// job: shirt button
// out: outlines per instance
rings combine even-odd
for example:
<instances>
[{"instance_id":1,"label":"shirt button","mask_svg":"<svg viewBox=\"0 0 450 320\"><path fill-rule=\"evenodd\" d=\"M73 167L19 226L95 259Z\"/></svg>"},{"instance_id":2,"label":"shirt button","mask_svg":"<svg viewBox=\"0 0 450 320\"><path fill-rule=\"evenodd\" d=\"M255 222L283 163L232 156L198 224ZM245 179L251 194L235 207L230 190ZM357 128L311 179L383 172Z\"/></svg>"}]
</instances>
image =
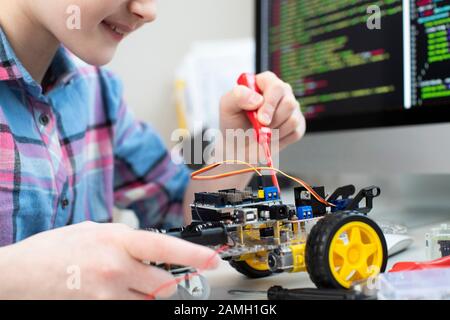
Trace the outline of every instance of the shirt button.
<instances>
[{"instance_id":1,"label":"shirt button","mask_svg":"<svg viewBox=\"0 0 450 320\"><path fill-rule=\"evenodd\" d=\"M68 199L64 199L61 201L61 205L63 209L67 208L69 205L69 201Z\"/></svg>"},{"instance_id":2,"label":"shirt button","mask_svg":"<svg viewBox=\"0 0 450 320\"><path fill-rule=\"evenodd\" d=\"M47 126L50 121L49 116L46 114L42 114L39 118L40 123L44 126Z\"/></svg>"}]
</instances>

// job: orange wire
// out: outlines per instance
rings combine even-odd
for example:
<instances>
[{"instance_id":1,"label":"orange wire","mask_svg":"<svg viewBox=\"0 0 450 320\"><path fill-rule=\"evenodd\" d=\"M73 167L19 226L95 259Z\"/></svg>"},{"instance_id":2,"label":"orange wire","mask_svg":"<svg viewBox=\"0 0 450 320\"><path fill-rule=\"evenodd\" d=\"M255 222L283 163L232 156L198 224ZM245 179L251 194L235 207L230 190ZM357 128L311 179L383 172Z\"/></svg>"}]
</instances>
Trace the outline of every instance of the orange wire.
<instances>
[{"instance_id":1,"label":"orange wire","mask_svg":"<svg viewBox=\"0 0 450 320\"><path fill-rule=\"evenodd\" d=\"M191 180L212 180L219 179L242 174L251 172L255 172L259 175L262 176L260 171L264 170L273 171L282 175L296 182L301 185L305 188L320 202L325 205L334 207L335 206L324 199L308 184L304 181L298 178L289 175L280 170L273 167L255 167L248 163L242 161L232 160L226 160L221 162L215 163L206 167L196 171L191 174ZM250 167L248 168L231 171L224 173L213 175L203 176L199 176L199 175L219 166L227 163L244 164Z\"/></svg>"},{"instance_id":2,"label":"orange wire","mask_svg":"<svg viewBox=\"0 0 450 320\"><path fill-rule=\"evenodd\" d=\"M203 168L196 171L191 174L191 178L198 176L198 175L211 170L223 164L227 164L231 163L236 164L240 164L248 166L251 170L247 169L248 171L245 172L249 172L253 171L259 175L259 176L263 176L262 175L257 169L257 168L246 162L238 160L225 160L220 162L219 162L208 165ZM222 174L215 175L213 175L218 177L212 179L217 179L225 177L224 175L228 176L226 172ZM192 179L195 180L212 180L210 179Z\"/></svg>"}]
</instances>

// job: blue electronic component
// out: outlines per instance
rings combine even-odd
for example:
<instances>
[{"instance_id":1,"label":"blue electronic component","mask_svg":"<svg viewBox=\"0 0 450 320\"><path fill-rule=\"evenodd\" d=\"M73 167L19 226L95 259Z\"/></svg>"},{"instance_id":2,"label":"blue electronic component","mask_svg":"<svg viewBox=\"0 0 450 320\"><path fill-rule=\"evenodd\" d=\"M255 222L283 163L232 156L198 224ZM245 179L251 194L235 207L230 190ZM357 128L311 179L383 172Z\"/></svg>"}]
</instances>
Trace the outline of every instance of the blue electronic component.
<instances>
[{"instance_id":1,"label":"blue electronic component","mask_svg":"<svg viewBox=\"0 0 450 320\"><path fill-rule=\"evenodd\" d=\"M279 195L277 187L273 186L271 187L266 187L262 190L264 190L264 197L265 201L277 200L279 199Z\"/></svg>"},{"instance_id":2,"label":"blue electronic component","mask_svg":"<svg viewBox=\"0 0 450 320\"><path fill-rule=\"evenodd\" d=\"M312 206L301 206L301 207L297 207L297 216L299 220L309 219L313 218Z\"/></svg>"},{"instance_id":3,"label":"blue electronic component","mask_svg":"<svg viewBox=\"0 0 450 320\"><path fill-rule=\"evenodd\" d=\"M331 208L331 212L335 212L344 210L350 203L353 199L351 198L347 198L345 199L341 199L332 201L332 203L336 206Z\"/></svg>"}]
</instances>

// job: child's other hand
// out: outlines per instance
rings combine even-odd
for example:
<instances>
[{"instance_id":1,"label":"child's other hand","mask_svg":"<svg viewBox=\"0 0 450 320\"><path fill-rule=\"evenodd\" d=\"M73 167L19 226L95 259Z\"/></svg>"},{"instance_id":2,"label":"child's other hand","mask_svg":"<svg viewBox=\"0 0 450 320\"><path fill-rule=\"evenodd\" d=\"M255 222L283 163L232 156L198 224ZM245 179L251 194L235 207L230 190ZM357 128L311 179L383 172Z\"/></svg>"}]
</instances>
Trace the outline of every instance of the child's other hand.
<instances>
[{"instance_id":1,"label":"child's other hand","mask_svg":"<svg viewBox=\"0 0 450 320\"><path fill-rule=\"evenodd\" d=\"M145 231L136 231L126 226L117 224L99 224L87 222L42 233L11 246L0 248L0 282L2 286L0 298L13 299L146 299L154 297L167 297L175 293L176 285L171 274L158 268L144 264L140 261L163 262L197 268L201 270L215 268L221 259L210 249L164 235Z\"/></svg>"},{"instance_id":2,"label":"child's other hand","mask_svg":"<svg viewBox=\"0 0 450 320\"><path fill-rule=\"evenodd\" d=\"M262 125L267 126L273 129L279 129L279 145L281 149L301 139L305 133L306 127L305 119L301 112L299 104L293 93L291 86L281 80L273 72L265 72L256 76L257 83L263 93L262 96L256 93L244 86L237 86L222 97L220 109L220 122L222 131L229 129L248 129L252 127L244 111L257 110L258 119Z\"/></svg>"}]
</instances>

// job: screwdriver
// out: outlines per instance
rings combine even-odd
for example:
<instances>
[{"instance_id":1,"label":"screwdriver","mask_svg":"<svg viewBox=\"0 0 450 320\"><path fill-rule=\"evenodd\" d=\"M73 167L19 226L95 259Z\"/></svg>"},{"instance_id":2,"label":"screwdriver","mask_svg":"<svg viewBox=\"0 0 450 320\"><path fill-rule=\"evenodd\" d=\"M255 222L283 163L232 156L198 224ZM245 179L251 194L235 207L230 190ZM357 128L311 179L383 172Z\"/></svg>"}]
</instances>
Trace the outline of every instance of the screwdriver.
<instances>
[{"instance_id":1,"label":"screwdriver","mask_svg":"<svg viewBox=\"0 0 450 320\"><path fill-rule=\"evenodd\" d=\"M261 297L265 297L269 300L376 300L376 295L368 295L360 291L352 289L324 289L310 288L288 289L278 286L273 286L266 290L228 290L228 293L232 295L248 295L253 297L255 295L261 295Z\"/></svg>"},{"instance_id":2,"label":"screwdriver","mask_svg":"<svg viewBox=\"0 0 450 320\"><path fill-rule=\"evenodd\" d=\"M309 288L287 289L280 286L273 286L266 290L259 291L253 290L229 290L228 293L232 295L260 295L267 298L269 300L376 300L376 295L367 295L360 291L352 289L327 289Z\"/></svg>"},{"instance_id":3,"label":"screwdriver","mask_svg":"<svg viewBox=\"0 0 450 320\"><path fill-rule=\"evenodd\" d=\"M377 298L369 296L355 290L343 289L319 289L313 288L291 289L286 289L280 286L272 286L267 292L267 296L268 300L373 300Z\"/></svg>"},{"instance_id":4,"label":"screwdriver","mask_svg":"<svg viewBox=\"0 0 450 320\"><path fill-rule=\"evenodd\" d=\"M269 167L273 167L273 162L270 147L271 140L272 134L272 130L268 127L264 126L258 121L257 116L257 111L247 111L247 116L255 131L256 138L257 142L261 145L264 151L268 168ZM262 91L259 87L256 81L256 75L248 73L243 73L238 79L237 84L245 86L254 91L262 95ZM278 193L280 194L280 188L276 174L273 170L271 173L272 181L273 185L278 189Z\"/></svg>"}]
</instances>

